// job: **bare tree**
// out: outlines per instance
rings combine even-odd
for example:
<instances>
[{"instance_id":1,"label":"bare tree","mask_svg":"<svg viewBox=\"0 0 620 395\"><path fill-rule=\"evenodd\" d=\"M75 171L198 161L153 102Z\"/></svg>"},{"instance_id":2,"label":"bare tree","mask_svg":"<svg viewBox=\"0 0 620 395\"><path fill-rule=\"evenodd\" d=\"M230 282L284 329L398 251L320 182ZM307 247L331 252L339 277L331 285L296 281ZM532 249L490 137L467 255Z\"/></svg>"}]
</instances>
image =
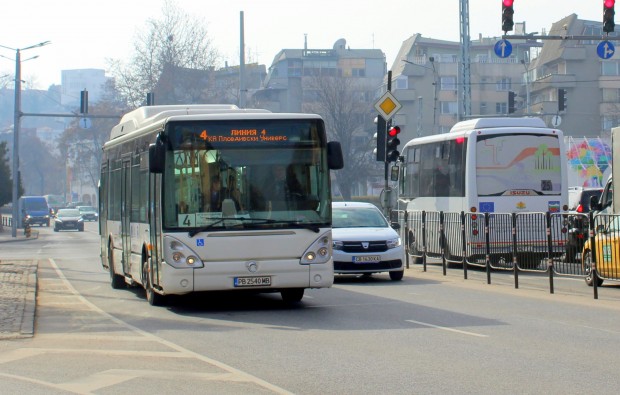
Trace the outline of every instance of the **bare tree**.
<instances>
[{"instance_id":1,"label":"bare tree","mask_svg":"<svg viewBox=\"0 0 620 395\"><path fill-rule=\"evenodd\" d=\"M165 2L162 8L162 17L158 19L151 19L147 21L145 30L138 33L134 45L134 55L126 65L119 60L110 60L111 71L115 78L117 87L122 95L131 106L137 107L143 103L148 92L153 92L165 69L178 69L213 70L219 59L219 54L213 46L205 28L206 22L195 18L178 8L174 1L170 0Z\"/></svg>"},{"instance_id":2,"label":"bare tree","mask_svg":"<svg viewBox=\"0 0 620 395\"><path fill-rule=\"evenodd\" d=\"M316 76L308 79L308 83L304 88L306 99L303 107L304 111L317 113L322 116L325 121L329 139L341 142L345 167L338 171L334 172L337 184L344 199L349 200L356 184L365 184L369 176L376 172L376 163L373 159L371 142L372 132L372 104L368 99L373 88L364 86L361 81L348 77Z\"/></svg>"}]
</instances>

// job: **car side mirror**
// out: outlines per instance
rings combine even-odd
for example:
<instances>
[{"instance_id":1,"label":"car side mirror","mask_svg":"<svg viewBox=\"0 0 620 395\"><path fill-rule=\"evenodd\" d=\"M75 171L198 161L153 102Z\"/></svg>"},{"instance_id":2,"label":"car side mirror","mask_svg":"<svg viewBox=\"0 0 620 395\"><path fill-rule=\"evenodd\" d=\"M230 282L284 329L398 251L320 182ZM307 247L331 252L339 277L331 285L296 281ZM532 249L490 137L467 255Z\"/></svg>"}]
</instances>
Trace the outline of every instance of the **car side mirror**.
<instances>
[{"instance_id":1,"label":"car side mirror","mask_svg":"<svg viewBox=\"0 0 620 395\"><path fill-rule=\"evenodd\" d=\"M600 211L602 208L597 197L595 196L591 196L590 199L590 210L593 211Z\"/></svg>"}]
</instances>

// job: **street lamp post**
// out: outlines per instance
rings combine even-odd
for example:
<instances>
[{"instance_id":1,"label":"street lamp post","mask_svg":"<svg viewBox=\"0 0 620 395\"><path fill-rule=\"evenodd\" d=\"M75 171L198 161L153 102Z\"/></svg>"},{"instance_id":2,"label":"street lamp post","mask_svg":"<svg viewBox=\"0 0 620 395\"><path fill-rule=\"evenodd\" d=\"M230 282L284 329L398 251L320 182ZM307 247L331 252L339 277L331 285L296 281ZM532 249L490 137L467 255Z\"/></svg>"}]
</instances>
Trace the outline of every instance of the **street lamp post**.
<instances>
[{"instance_id":1,"label":"street lamp post","mask_svg":"<svg viewBox=\"0 0 620 395\"><path fill-rule=\"evenodd\" d=\"M529 75L529 68L526 64L524 59L522 59L521 62L523 64L525 71L525 75L524 73L525 78L526 96L526 110L523 115L529 115L530 111L530 96Z\"/></svg>"},{"instance_id":2,"label":"street lamp post","mask_svg":"<svg viewBox=\"0 0 620 395\"><path fill-rule=\"evenodd\" d=\"M50 44L50 41L46 41L37 44L22 48L13 48L2 45L0 47L16 51L15 62L15 87L14 120L13 145L12 170L12 217L11 221L12 227L12 237L17 237L17 225L19 216L18 207L19 163L18 152L19 132L22 113L21 110L21 51L44 46Z\"/></svg>"}]
</instances>

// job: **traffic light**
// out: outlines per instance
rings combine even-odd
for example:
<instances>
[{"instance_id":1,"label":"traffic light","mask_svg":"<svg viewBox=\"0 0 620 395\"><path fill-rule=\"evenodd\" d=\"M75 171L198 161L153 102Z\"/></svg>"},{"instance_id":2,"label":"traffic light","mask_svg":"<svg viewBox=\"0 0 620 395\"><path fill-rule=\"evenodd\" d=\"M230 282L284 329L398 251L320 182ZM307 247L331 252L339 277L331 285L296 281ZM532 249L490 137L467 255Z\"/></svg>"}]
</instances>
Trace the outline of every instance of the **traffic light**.
<instances>
[{"instance_id":1,"label":"traffic light","mask_svg":"<svg viewBox=\"0 0 620 395\"><path fill-rule=\"evenodd\" d=\"M614 11L615 0L604 0L603 27L603 31L607 33L614 32L615 25L614 21L615 9Z\"/></svg>"},{"instance_id":2,"label":"traffic light","mask_svg":"<svg viewBox=\"0 0 620 395\"><path fill-rule=\"evenodd\" d=\"M513 18L514 13L513 4L514 0L502 0L502 29L505 33L513 30L514 23Z\"/></svg>"},{"instance_id":3,"label":"traffic light","mask_svg":"<svg viewBox=\"0 0 620 395\"><path fill-rule=\"evenodd\" d=\"M396 162L400 156L400 152L398 151L398 147L400 143L398 136L401 130L399 126L393 126L387 131L386 152L386 162Z\"/></svg>"},{"instance_id":4,"label":"traffic light","mask_svg":"<svg viewBox=\"0 0 620 395\"><path fill-rule=\"evenodd\" d=\"M516 93L512 91L509 91L508 94L508 113L514 113L515 111L515 101Z\"/></svg>"},{"instance_id":5,"label":"traffic light","mask_svg":"<svg viewBox=\"0 0 620 395\"><path fill-rule=\"evenodd\" d=\"M566 89L560 88L558 90L558 111L564 111L567 107L567 102Z\"/></svg>"}]
</instances>

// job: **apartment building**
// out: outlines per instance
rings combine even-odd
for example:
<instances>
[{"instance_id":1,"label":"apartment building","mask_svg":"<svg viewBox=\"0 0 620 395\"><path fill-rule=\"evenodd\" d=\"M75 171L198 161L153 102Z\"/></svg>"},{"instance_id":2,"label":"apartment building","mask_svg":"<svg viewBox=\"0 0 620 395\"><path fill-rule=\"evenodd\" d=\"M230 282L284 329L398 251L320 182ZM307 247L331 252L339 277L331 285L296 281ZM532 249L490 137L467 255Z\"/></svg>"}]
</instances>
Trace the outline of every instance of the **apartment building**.
<instances>
[{"instance_id":1,"label":"apartment building","mask_svg":"<svg viewBox=\"0 0 620 395\"><path fill-rule=\"evenodd\" d=\"M426 38L419 34L415 34L404 41L397 56L392 65L392 91L403 107L394 117L393 123L401 126L404 141L417 137L448 132L452 126L462 118L460 110L462 97L459 78L460 58L460 43L456 42ZM540 44L525 40L513 43L513 54L506 58L498 58L494 52L494 47L499 38L479 38L470 44L471 117L509 116L513 115L509 105L509 92L516 92L515 109L523 100L518 98L530 53Z\"/></svg>"},{"instance_id":2,"label":"apartment building","mask_svg":"<svg viewBox=\"0 0 620 395\"><path fill-rule=\"evenodd\" d=\"M263 87L253 95L253 107L268 109L275 112L299 112L304 110L304 104L315 101L313 79L321 76L338 77L336 76L348 77L357 80L362 99L371 103L386 74L386 62L384 53L379 49L352 49L346 45L346 39L338 39L331 49L309 49L306 42L303 49L282 49L274 58L263 83Z\"/></svg>"},{"instance_id":3,"label":"apartment building","mask_svg":"<svg viewBox=\"0 0 620 395\"><path fill-rule=\"evenodd\" d=\"M509 39L513 47L512 55L502 59L495 54L494 47L500 37L472 39L470 50L471 117L506 116L540 116L549 126L561 128L567 136L594 138L599 137L608 138L611 128L620 124L620 58L601 59L597 54L597 47L603 36L601 21L580 20L574 13L553 24L549 32L530 34L550 38L536 39ZM459 112L461 96L459 87L460 43L426 38L417 33L404 41L397 57L392 64L392 91L403 106L393 121L400 125L406 140L414 137L447 132L462 116ZM559 88L566 91L566 109L560 110L558 104ZM525 35L525 23L515 25L515 35ZM510 110L509 91L515 92L514 112Z\"/></svg>"},{"instance_id":4,"label":"apartment building","mask_svg":"<svg viewBox=\"0 0 620 395\"><path fill-rule=\"evenodd\" d=\"M576 14L571 14L553 24L548 35L567 39L542 40L544 44L538 57L533 59L528 71L529 86L531 101L530 113L541 114L547 122L551 122L555 115L559 115L561 120L559 126L568 136L594 138L598 137L609 138L611 128L620 125L620 60L617 55L607 59L601 59L597 54L597 45L603 40L602 23L598 21L580 20ZM567 102L565 111L558 111L558 89L565 89Z\"/></svg>"}]
</instances>

